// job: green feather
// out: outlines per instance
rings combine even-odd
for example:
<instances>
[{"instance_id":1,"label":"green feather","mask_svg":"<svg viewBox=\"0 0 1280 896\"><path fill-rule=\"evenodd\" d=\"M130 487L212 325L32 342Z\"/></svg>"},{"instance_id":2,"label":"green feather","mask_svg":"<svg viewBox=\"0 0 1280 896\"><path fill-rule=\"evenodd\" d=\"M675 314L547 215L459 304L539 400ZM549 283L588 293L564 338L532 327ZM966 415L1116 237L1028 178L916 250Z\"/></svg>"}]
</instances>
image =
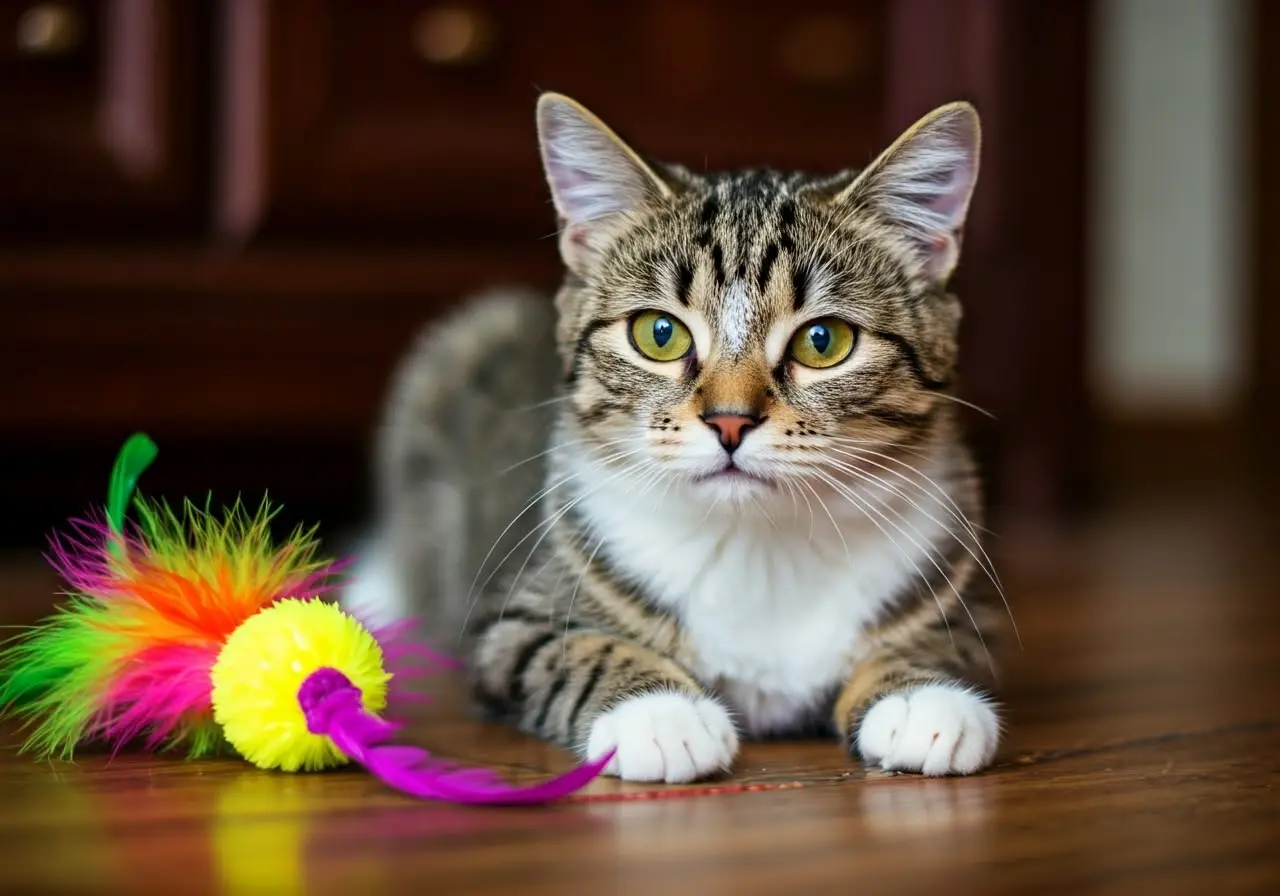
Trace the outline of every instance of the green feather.
<instances>
[{"instance_id":1,"label":"green feather","mask_svg":"<svg viewBox=\"0 0 1280 896\"><path fill-rule=\"evenodd\" d=\"M36 729L22 749L45 757L57 754L68 759L92 719L109 663L104 648L109 646L110 637L92 627L90 620L104 613L100 603L84 596L72 596L67 605L58 607L53 614L0 648L0 667L7 673L0 682L0 711L25 717L26 725L36 724Z\"/></svg>"},{"instance_id":2,"label":"green feather","mask_svg":"<svg viewBox=\"0 0 1280 896\"><path fill-rule=\"evenodd\" d=\"M122 531L124 518L140 477L156 458L158 454L158 446L144 433L136 433L128 439L118 455L112 470L109 484L107 512L110 526L117 534Z\"/></svg>"}]
</instances>

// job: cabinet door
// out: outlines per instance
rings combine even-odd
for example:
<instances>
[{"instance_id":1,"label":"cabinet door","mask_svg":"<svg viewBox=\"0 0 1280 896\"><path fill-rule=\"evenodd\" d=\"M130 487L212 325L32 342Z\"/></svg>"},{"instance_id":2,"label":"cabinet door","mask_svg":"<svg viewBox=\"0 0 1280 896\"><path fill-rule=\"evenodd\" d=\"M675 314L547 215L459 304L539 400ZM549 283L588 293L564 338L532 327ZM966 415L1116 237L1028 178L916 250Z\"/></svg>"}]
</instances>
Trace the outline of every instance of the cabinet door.
<instances>
[{"instance_id":1,"label":"cabinet door","mask_svg":"<svg viewBox=\"0 0 1280 896\"><path fill-rule=\"evenodd\" d=\"M60 236L141 236L194 226L200 219L200 153L198 125L204 103L199 92L200 23L208 9L196 0L0 0L0 203L0 239Z\"/></svg>"},{"instance_id":2,"label":"cabinet door","mask_svg":"<svg viewBox=\"0 0 1280 896\"><path fill-rule=\"evenodd\" d=\"M883 82L879 58L886 4L880 0L801 0L783 7L715 0L652 0L613 4L574 0L477 0L463 4L424 0L318 0L303 4L226 0L224 161L218 211L222 231L233 238L428 238L436 242L527 241L546 236L552 224L535 143L533 107L539 89L564 91L585 102L643 150L696 166L752 165L842 167L867 161L881 136Z\"/></svg>"}]
</instances>

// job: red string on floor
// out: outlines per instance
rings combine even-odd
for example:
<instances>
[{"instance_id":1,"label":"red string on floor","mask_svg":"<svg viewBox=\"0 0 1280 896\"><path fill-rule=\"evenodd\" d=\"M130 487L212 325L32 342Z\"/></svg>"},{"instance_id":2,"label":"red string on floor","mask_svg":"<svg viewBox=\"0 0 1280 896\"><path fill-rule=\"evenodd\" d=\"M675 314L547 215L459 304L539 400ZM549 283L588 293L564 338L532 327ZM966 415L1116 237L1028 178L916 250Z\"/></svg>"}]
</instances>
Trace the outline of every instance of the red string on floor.
<instances>
[{"instance_id":1,"label":"red string on floor","mask_svg":"<svg viewBox=\"0 0 1280 896\"><path fill-rule=\"evenodd\" d=\"M797 789L808 786L801 782L773 782L775 783L729 784L719 786L672 788L654 791L605 793L581 793L570 795L560 801L569 803L588 802L612 802L638 800L672 799L763 791Z\"/></svg>"}]
</instances>

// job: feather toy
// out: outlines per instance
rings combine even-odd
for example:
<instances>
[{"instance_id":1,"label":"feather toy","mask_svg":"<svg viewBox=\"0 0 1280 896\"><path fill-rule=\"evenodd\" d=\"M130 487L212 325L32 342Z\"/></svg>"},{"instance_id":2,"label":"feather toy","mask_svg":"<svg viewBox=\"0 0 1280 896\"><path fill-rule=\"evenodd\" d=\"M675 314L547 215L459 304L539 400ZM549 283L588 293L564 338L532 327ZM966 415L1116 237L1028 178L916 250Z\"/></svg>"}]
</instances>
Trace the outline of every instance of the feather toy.
<instances>
[{"instance_id":1,"label":"feather toy","mask_svg":"<svg viewBox=\"0 0 1280 896\"><path fill-rule=\"evenodd\" d=\"M187 500L180 513L135 493L138 478L157 456L156 445L140 433L126 442L113 469L105 513L72 522L67 533L52 539L48 559L67 585L67 603L0 649L0 713L23 719L30 730L23 749L43 757L70 758L81 743L102 742L117 750L140 740L147 749L166 748L198 758L230 749L259 768L289 772L319 770L355 761L393 788L419 797L465 803L540 803L568 796L601 773L609 755L540 784L516 788L486 770L454 767L415 747L390 743L399 726L381 717L399 682L453 662L407 639L408 623L374 629L323 597L343 565L320 557L315 530L295 530L281 545L273 542L269 528L276 511L266 499L252 512L238 501L220 516ZM137 517L133 523L124 518L131 502Z\"/></svg>"}]
</instances>

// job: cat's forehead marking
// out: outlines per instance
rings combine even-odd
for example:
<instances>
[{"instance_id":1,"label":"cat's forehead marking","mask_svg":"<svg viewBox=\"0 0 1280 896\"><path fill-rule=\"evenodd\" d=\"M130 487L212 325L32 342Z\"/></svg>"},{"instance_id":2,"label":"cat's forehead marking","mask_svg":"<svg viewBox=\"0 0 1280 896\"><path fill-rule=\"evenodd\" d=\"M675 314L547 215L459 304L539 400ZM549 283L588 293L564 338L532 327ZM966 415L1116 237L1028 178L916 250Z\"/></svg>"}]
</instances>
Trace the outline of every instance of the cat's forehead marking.
<instances>
[{"instance_id":1,"label":"cat's forehead marking","mask_svg":"<svg viewBox=\"0 0 1280 896\"><path fill-rule=\"evenodd\" d=\"M718 344L731 356L743 356L756 341L769 313L765 299L776 266L787 263L778 256L795 252L791 231L795 223L795 203L792 177L764 169L705 176L707 188L696 207L694 252L704 255L710 276L704 299L711 307L716 324Z\"/></svg>"},{"instance_id":2,"label":"cat's forehead marking","mask_svg":"<svg viewBox=\"0 0 1280 896\"><path fill-rule=\"evenodd\" d=\"M745 351L754 321L753 306L745 284L740 280L736 280L727 288L721 314L721 335L726 349L732 354L737 355Z\"/></svg>"}]
</instances>

